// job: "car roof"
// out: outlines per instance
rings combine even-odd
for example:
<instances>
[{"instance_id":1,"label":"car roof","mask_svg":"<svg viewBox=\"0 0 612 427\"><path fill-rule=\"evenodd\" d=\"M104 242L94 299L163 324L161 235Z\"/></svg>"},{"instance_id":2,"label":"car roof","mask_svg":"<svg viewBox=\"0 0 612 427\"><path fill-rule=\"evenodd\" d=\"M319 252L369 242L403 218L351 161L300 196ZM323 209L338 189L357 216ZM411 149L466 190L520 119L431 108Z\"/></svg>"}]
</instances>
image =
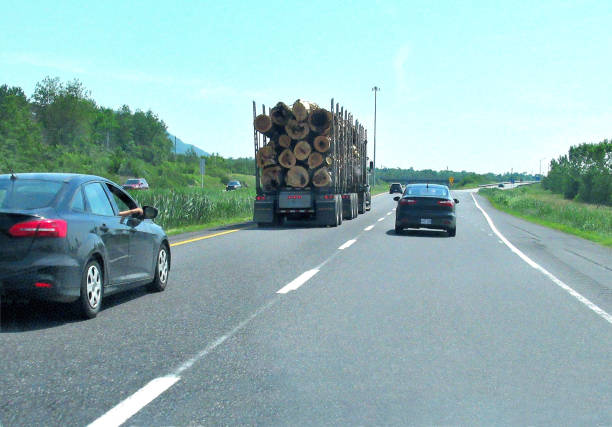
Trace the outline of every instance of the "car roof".
<instances>
[{"instance_id":1,"label":"car roof","mask_svg":"<svg viewBox=\"0 0 612 427\"><path fill-rule=\"evenodd\" d=\"M28 179L56 181L63 181L69 183L81 183L89 181L102 181L111 182L107 179L99 176L83 174L61 173L15 173L14 175L19 179ZM0 174L0 180L8 179L13 175L9 174Z\"/></svg>"},{"instance_id":2,"label":"car roof","mask_svg":"<svg viewBox=\"0 0 612 427\"><path fill-rule=\"evenodd\" d=\"M414 183L416 184L407 184L407 187L424 187L443 188L448 189L448 187L446 185L436 184L418 183Z\"/></svg>"}]
</instances>

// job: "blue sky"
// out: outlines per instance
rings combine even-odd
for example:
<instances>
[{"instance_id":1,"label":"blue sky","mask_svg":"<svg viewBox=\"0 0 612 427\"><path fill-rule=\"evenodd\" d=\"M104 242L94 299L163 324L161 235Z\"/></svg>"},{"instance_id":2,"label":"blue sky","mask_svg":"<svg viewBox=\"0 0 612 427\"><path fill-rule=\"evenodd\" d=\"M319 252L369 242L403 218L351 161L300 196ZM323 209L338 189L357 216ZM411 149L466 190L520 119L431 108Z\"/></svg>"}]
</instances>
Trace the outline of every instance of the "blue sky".
<instances>
[{"instance_id":1,"label":"blue sky","mask_svg":"<svg viewBox=\"0 0 612 427\"><path fill-rule=\"evenodd\" d=\"M372 158L374 109L373 85L379 86L377 109L377 166L497 172L514 171L538 172L540 159L545 163L580 142L595 142L612 137L612 1L357 1L351 2L311 1L240 2L236 1L101 1L4 1L0 42L0 82L21 87L31 96L36 83L48 75L63 80L80 79L100 105L115 108L127 103L132 109L151 110L166 122L169 131L209 152L217 152L224 156L252 156L252 100L268 105L302 98L327 106L332 96L367 126Z\"/></svg>"}]
</instances>

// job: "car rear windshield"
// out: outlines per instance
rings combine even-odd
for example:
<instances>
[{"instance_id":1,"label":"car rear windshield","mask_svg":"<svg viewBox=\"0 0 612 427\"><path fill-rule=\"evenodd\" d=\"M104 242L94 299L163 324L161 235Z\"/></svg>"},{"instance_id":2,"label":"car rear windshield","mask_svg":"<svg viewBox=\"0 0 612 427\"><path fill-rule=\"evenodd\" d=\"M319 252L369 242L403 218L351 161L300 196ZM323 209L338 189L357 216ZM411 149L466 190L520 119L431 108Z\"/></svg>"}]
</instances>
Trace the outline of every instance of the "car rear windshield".
<instances>
[{"instance_id":1,"label":"car rear windshield","mask_svg":"<svg viewBox=\"0 0 612 427\"><path fill-rule=\"evenodd\" d=\"M130 184L128 185L135 184L139 184L140 182L140 180L136 179L128 179L126 182L126 184Z\"/></svg>"},{"instance_id":2,"label":"car rear windshield","mask_svg":"<svg viewBox=\"0 0 612 427\"><path fill-rule=\"evenodd\" d=\"M9 179L0 181L0 209L10 209L27 210L43 208L51 206L58 195L63 185L63 181L53 181L30 179L9 180Z\"/></svg>"},{"instance_id":3,"label":"car rear windshield","mask_svg":"<svg viewBox=\"0 0 612 427\"><path fill-rule=\"evenodd\" d=\"M422 186L416 186L414 187L408 187L406 190L405 195L410 196L416 196L437 197L449 197L448 189L442 187Z\"/></svg>"},{"instance_id":4,"label":"car rear windshield","mask_svg":"<svg viewBox=\"0 0 612 427\"><path fill-rule=\"evenodd\" d=\"M230 185L235 185L233 186L238 185L239 185L239 182L237 181L231 181L227 184Z\"/></svg>"}]
</instances>

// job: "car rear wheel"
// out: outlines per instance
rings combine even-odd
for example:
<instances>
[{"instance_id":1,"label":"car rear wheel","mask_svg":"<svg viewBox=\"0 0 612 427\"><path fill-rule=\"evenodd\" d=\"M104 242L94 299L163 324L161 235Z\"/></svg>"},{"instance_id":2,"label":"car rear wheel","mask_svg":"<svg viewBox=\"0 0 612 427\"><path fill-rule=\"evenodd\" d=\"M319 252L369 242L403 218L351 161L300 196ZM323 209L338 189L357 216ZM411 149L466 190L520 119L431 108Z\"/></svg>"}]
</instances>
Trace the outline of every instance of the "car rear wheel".
<instances>
[{"instance_id":1,"label":"car rear wheel","mask_svg":"<svg viewBox=\"0 0 612 427\"><path fill-rule=\"evenodd\" d=\"M456 226L455 228L449 229L447 231L449 237L455 237L456 235Z\"/></svg>"},{"instance_id":2,"label":"car rear wheel","mask_svg":"<svg viewBox=\"0 0 612 427\"><path fill-rule=\"evenodd\" d=\"M151 291L160 292L164 290L167 284L169 273L169 257L168 248L166 244L162 244L160 248L156 259L156 263L155 276L153 282L150 283L149 288Z\"/></svg>"},{"instance_id":3,"label":"car rear wheel","mask_svg":"<svg viewBox=\"0 0 612 427\"><path fill-rule=\"evenodd\" d=\"M80 297L78 301L78 306L80 315L87 319L96 317L101 307L103 292L103 274L99 263L94 260L90 260L87 264L82 279Z\"/></svg>"}]
</instances>

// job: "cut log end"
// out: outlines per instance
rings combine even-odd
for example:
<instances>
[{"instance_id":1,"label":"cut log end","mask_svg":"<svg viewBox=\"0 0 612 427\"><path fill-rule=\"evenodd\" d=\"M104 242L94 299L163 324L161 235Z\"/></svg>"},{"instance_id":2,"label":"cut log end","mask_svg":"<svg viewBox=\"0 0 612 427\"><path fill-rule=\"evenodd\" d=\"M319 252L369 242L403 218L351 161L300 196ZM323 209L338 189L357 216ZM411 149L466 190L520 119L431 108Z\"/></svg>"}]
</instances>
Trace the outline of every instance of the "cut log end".
<instances>
[{"instance_id":1,"label":"cut log end","mask_svg":"<svg viewBox=\"0 0 612 427\"><path fill-rule=\"evenodd\" d=\"M314 140L313 144L315 149L320 152L324 153L330 150L331 144L329 137L325 136L319 136L314 139Z\"/></svg>"},{"instance_id":2,"label":"cut log end","mask_svg":"<svg viewBox=\"0 0 612 427\"><path fill-rule=\"evenodd\" d=\"M308 185L309 181L309 175L307 171L304 167L298 166L293 166L287 173L286 184L291 187L302 188Z\"/></svg>"},{"instance_id":3,"label":"cut log end","mask_svg":"<svg viewBox=\"0 0 612 427\"><path fill-rule=\"evenodd\" d=\"M322 154L316 151L313 151L308 158L308 165L310 169L314 169L319 167L323 162L324 160Z\"/></svg>"},{"instance_id":4,"label":"cut log end","mask_svg":"<svg viewBox=\"0 0 612 427\"><path fill-rule=\"evenodd\" d=\"M322 108L318 108L311 112L308 118L308 122L312 130L319 133L327 131L331 125L333 116L330 112Z\"/></svg>"},{"instance_id":5,"label":"cut log end","mask_svg":"<svg viewBox=\"0 0 612 427\"><path fill-rule=\"evenodd\" d=\"M306 141L299 141L295 146L293 151L297 160L302 161L308 159L309 156L312 151L311 145Z\"/></svg>"},{"instance_id":6,"label":"cut log end","mask_svg":"<svg viewBox=\"0 0 612 427\"><path fill-rule=\"evenodd\" d=\"M309 125L305 122L299 122L296 120L292 119L288 121L285 127L286 132L288 136L295 140L301 140L305 138L309 134L310 130Z\"/></svg>"},{"instance_id":7,"label":"cut log end","mask_svg":"<svg viewBox=\"0 0 612 427\"><path fill-rule=\"evenodd\" d=\"M278 140L278 142L279 146L285 148L289 148L292 140L290 136L285 134L281 134Z\"/></svg>"},{"instance_id":8,"label":"cut log end","mask_svg":"<svg viewBox=\"0 0 612 427\"><path fill-rule=\"evenodd\" d=\"M298 99L296 100L292 106L292 111L297 121L306 121L311 111L312 111L318 108L316 104Z\"/></svg>"},{"instance_id":9,"label":"cut log end","mask_svg":"<svg viewBox=\"0 0 612 427\"><path fill-rule=\"evenodd\" d=\"M331 176L328 169L324 167L315 172L313 176L312 182L315 187L325 187L331 185L332 181Z\"/></svg>"},{"instance_id":10,"label":"cut log end","mask_svg":"<svg viewBox=\"0 0 612 427\"><path fill-rule=\"evenodd\" d=\"M255 129L261 133L265 133L270 131L272 129L273 123L271 119L268 115L262 114L260 115L259 115L255 118L254 123Z\"/></svg>"},{"instance_id":11,"label":"cut log end","mask_svg":"<svg viewBox=\"0 0 612 427\"><path fill-rule=\"evenodd\" d=\"M269 144L261 148L258 152L256 158L257 165L262 168L276 164L276 154L273 145Z\"/></svg>"},{"instance_id":12,"label":"cut log end","mask_svg":"<svg viewBox=\"0 0 612 427\"><path fill-rule=\"evenodd\" d=\"M289 120L293 119L293 114L287 105L280 101L277 105L270 110L270 117L272 121L276 124L281 126L285 126L289 121Z\"/></svg>"},{"instance_id":13,"label":"cut log end","mask_svg":"<svg viewBox=\"0 0 612 427\"><path fill-rule=\"evenodd\" d=\"M294 167L296 163L296 157L292 150L288 148L284 149L278 157L278 161L280 165L288 169Z\"/></svg>"},{"instance_id":14,"label":"cut log end","mask_svg":"<svg viewBox=\"0 0 612 427\"><path fill-rule=\"evenodd\" d=\"M263 170L261 177L261 184L263 188L267 191L275 189L279 187L283 184L283 169L279 166L273 166L267 168Z\"/></svg>"}]
</instances>

